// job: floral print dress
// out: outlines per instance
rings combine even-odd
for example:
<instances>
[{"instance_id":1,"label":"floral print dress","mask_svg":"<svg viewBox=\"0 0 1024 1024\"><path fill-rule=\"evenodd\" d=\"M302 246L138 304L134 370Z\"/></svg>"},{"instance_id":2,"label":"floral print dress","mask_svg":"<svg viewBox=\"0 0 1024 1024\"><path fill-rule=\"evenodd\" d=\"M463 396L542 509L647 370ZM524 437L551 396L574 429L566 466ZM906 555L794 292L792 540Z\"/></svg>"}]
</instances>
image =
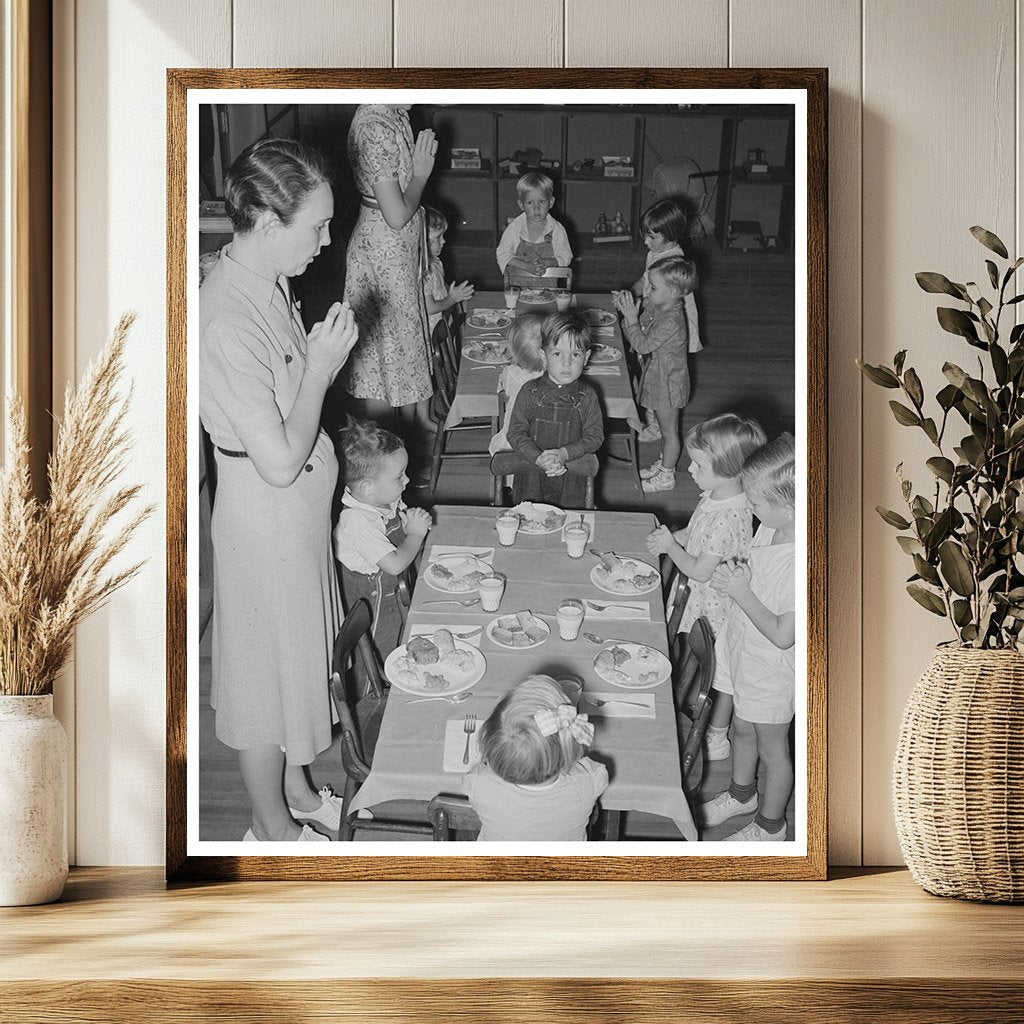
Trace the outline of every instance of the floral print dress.
<instances>
[{"instance_id":1,"label":"floral print dress","mask_svg":"<svg viewBox=\"0 0 1024 1024\"><path fill-rule=\"evenodd\" d=\"M387 224L374 199L373 185L386 180L396 180L404 193L412 178L413 135L406 111L387 106L364 105L357 108L348 134L348 154L361 203L359 217L347 248L344 298L349 302L359 328L359 339L341 374L342 386L354 397L381 400L394 407L415 403L432 396L426 313L423 290L425 248L423 212L420 208L402 228L395 230Z\"/></svg>"}]
</instances>

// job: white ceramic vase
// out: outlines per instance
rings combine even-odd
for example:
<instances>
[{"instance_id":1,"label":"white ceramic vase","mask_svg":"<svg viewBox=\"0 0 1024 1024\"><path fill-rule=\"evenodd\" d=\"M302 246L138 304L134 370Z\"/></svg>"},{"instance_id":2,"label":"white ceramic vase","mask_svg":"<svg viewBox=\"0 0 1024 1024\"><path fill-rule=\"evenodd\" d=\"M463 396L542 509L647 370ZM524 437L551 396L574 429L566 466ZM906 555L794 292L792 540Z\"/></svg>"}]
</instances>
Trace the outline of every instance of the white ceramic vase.
<instances>
[{"instance_id":1,"label":"white ceramic vase","mask_svg":"<svg viewBox=\"0 0 1024 1024\"><path fill-rule=\"evenodd\" d=\"M52 694L34 696L0 696L0 906L23 906L51 902L61 896L68 874L66 791L67 761L67 742L64 728L53 715Z\"/></svg>"}]
</instances>

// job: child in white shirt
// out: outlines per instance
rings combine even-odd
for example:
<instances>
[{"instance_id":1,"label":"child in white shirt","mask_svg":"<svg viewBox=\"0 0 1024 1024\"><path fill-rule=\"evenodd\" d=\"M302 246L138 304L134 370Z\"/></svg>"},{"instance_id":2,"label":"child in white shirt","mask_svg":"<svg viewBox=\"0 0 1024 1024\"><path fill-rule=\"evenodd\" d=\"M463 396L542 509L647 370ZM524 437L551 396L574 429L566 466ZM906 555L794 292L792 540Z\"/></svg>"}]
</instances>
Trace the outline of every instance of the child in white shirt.
<instances>
[{"instance_id":1,"label":"child in white shirt","mask_svg":"<svg viewBox=\"0 0 1024 1024\"><path fill-rule=\"evenodd\" d=\"M560 686L550 676L534 675L504 695L481 728L479 740L482 761L463 779L470 803L482 822L478 841L585 841L587 825L595 804L609 784L607 768L584 755L593 740L594 728L586 714L579 714Z\"/></svg>"},{"instance_id":2,"label":"child in white shirt","mask_svg":"<svg viewBox=\"0 0 1024 1024\"><path fill-rule=\"evenodd\" d=\"M445 245L445 234L448 228L448 221L440 211L426 206L428 252L428 257L424 280L424 294L428 317L428 331L432 334L434 328L444 312L456 305L473 297L475 289L468 281L446 284L443 266L439 257Z\"/></svg>"},{"instance_id":3,"label":"child in white shirt","mask_svg":"<svg viewBox=\"0 0 1024 1024\"><path fill-rule=\"evenodd\" d=\"M546 175L535 171L524 174L517 182L518 206L523 212L512 221L504 231L496 251L498 265L503 274L508 271L531 276L543 276L547 267L568 267L572 259L572 252L564 227L549 214L554 204L554 182Z\"/></svg>"},{"instance_id":4,"label":"child in white shirt","mask_svg":"<svg viewBox=\"0 0 1024 1024\"><path fill-rule=\"evenodd\" d=\"M346 485L342 499L343 508L333 533L335 557L341 566L340 581L346 612L361 598L368 600L373 616L372 639L382 659L398 646L402 625L397 593L398 577L415 559L433 522L427 510L406 507L401 496L409 481L406 472L408 456L400 437L374 423L351 420L349 425L339 433L344 456Z\"/></svg>"},{"instance_id":5,"label":"child in white shirt","mask_svg":"<svg viewBox=\"0 0 1024 1024\"><path fill-rule=\"evenodd\" d=\"M735 693L732 784L729 789L701 806L704 826L718 825L737 815L758 811L752 822L727 837L725 841L784 841L786 837L786 813L795 778L789 739L790 726L795 712L795 457L793 436L784 434L747 459L742 475L747 498L760 524L750 550L749 563L721 564L712 578L712 587L733 600L725 626L723 670ZM765 769L764 797L758 804L757 773L759 761Z\"/></svg>"}]
</instances>

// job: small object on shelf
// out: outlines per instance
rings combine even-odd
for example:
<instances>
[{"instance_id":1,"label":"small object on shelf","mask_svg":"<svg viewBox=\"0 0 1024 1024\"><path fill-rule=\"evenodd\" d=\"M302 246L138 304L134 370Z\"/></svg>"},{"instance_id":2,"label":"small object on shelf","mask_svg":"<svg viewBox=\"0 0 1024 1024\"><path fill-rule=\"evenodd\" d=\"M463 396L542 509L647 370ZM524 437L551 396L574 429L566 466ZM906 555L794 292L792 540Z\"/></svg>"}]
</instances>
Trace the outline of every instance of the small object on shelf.
<instances>
[{"instance_id":1,"label":"small object on shelf","mask_svg":"<svg viewBox=\"0 0 1024 1024\"><path fill-rule=\"evenodd\" d=\"M610 226L610 233L614 235L621 235L628 236L629 232L629 226L624 219L621 210L617 210L614 218Z\"/></svg>"},{"instance_id":2,"label":"small object on shelf","mask_svg":"<svg viewBox=\"0 0 1024 1024\"><path fill-rule=\"evenodd\" d=\"M609 225L605 213L602 211L599 215L594 230L595 237L607 235L609 232Z\"/></svg>"},{"instance_id":3,"label":"small object on shelf","mask_svg":"<svg viewBox=\"0 0 1024 1024\"><path fill-rule=\"evenodd\" d=\"M514 151L511 158L513 162L519 165L520 173L530 168L541 168L543 159L543 153L540 149L533 147L528 147L524 149Z\"/></svg>"},{"instance_id":4,"label":"small object on shelf","mask_svg":"<svg viewBox=\"0 0 1024 1024\"><path fill-rule=\"evenodd\" d=\"M450 165L452 169L480 170L482 166L480 151L478 148L459 148L453 147L450 152Z\"/></svg>"},{"instance_id":5,"label":"small object on shelf","mask_svg":"<svg viewBox=\"0 0 1024 1024\"><path fill-rule=\"evenodd\" d=\"M632 179L634 176L634 169L631 156L603 156L602 161L603 173L605 177L622 178L627 178Z\"/></svg>"},{"instance_id":6,"label":"small object on shelf","mask_svg":"<svg viewBox=\"0 0 1024 1024\"><path fill-rule=\"evenodd\" d=\"M730 221L727 239L727 248L745 251L760 251L765 248L764 239L759 222L749 221Z\"/></svg>"},{"instance_id":7,"label":"small object on shelf","mask_svg":"<svg viewBox=\"0 0 1024 1024\"><path fill-rule=\"evenodd\" d=\"M559 170L561 165L559 159L554 159L542 158L540 162L541 168L547 170Z\"/></svg>"},{"instance_id":8,"label":"small object on shelf","mask_svg":"<svg viewBox=\"0 0 1024 1024\"><path fill-rule=\"evenodd\" d=\"M748 150L747 159L743 166L748 179L771 178L771 168L766 158L766 154L764 148L756 148Z\"/></svg>"}]
</instances>

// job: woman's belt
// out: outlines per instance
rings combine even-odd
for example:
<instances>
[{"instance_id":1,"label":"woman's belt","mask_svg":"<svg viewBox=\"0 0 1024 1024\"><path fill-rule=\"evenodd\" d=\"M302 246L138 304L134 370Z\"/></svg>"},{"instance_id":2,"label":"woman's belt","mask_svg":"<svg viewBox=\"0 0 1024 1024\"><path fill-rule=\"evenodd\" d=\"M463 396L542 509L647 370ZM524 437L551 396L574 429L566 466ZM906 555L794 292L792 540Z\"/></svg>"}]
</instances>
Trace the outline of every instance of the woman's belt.
<instances>
[{"instance_id":1,"label":"woman's belt","mask_svg":"<svg viewBox=\"0 0 1024 1024\"><path fill-rule=\"evenodd\" d=\"M248 453L244 451L227 450L216 444L215 448L222 454L228 457L241 459L250 457Z\"/></svg>"},{"instance_id":2,"label":"woman's belt","mask_svg":"<svg viewBox=\"0 0 1024 1024\"><path fill-rule=\"evenodd\" d=\"M360 194L360 204L363 206L380 210L380 205L373 197Z\"/></svg>"}]
</instances>

